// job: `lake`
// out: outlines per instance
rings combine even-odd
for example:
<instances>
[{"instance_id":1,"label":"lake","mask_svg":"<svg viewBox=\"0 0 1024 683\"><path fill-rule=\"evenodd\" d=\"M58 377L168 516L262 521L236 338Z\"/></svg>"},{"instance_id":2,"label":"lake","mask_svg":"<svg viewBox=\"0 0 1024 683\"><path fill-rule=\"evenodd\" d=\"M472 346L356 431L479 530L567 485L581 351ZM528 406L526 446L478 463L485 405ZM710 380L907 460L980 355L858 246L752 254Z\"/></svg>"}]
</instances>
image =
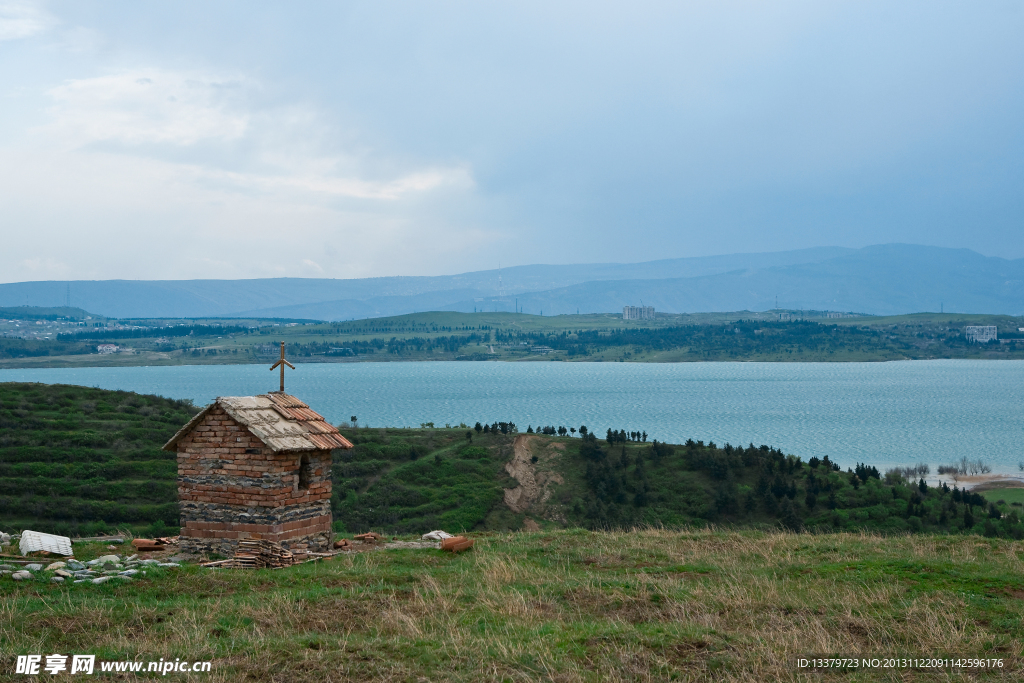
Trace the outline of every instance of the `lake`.
<instances>
[{"instance_id":1,"label":"lake","mask_svg":"<svg viewBox=\"0 0 1024 683\"><path fill-rule=\"evenodd\" d=\"M607 428L646 431L650 438L677 443L690 438L724 444L769 444L805 458L828 455L845 467L863 461L881 468L927 461L934 468L964 455L988 461L996 472L1019 472L1017 462L1024 460L1024 361L941 360L879 363L580 363L424 362L301 364L288 373L286 388L336 424L355 414L363 425L382 426L513 421L525 432L527 425L586 426L603 436ZM65 383L191 399L202 405L221 395L249 395L277 389L278 374L261 365L106 368L0 370L0 380Z\"/></svg>"}]
</instances>

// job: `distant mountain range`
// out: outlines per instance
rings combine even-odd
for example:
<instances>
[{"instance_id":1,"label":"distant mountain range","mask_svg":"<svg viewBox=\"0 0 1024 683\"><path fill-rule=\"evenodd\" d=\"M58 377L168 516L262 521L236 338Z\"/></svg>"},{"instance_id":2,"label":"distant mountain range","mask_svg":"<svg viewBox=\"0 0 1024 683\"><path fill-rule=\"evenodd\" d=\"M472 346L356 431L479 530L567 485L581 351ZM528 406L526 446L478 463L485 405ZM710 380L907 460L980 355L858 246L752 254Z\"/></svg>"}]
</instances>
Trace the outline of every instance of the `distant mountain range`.
<instances>
[{"instance_id":1,"label":"distant mountain range","mask_svg":"<svg viewBox=\"0 0 1024 683\"><path fill-rule=\"evenodd\" d=\"M847 311L885 315L940 310L970 313L1024 314L1024 259L1012 260L983 256L970 250L894 244L852 249L833 247L781 252L661 260L634 264L535 265L446 276L349 279L286 278L241 280L124 281L53 281L0 284L0 306L63 306L70 285L71 305L102 315L121 318L262 317L337 320L395 315L426 310L515 310L546 315L621 311L623 306L645 304L663 312L756 311L778 308Z\"/></svg>"}]
</instances>

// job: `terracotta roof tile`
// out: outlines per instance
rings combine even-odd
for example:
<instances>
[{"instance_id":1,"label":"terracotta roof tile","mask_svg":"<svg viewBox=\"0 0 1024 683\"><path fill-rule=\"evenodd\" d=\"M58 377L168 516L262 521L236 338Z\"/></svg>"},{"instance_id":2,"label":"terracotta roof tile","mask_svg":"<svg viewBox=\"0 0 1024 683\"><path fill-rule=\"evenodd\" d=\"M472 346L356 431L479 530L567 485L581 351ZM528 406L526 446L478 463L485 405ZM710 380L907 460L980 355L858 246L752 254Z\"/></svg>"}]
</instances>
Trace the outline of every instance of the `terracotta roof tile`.
<instances>
[{"instance_id":1,"label":"terracotta roof tile","mask_svg":"<svg viewBox=\"0 0 1024 683\"><path fill-rule=\"evenodd\" d=\"M191 431L214 406L219 406L235 420L246 427L258 438L275 452L332 449L349 449L354 446L320 415L294 396L275 392L263 395L240 397L219 397L191 420L164 446L164 450L175 450L177 442Z\"/></svg>"}]
</instances>

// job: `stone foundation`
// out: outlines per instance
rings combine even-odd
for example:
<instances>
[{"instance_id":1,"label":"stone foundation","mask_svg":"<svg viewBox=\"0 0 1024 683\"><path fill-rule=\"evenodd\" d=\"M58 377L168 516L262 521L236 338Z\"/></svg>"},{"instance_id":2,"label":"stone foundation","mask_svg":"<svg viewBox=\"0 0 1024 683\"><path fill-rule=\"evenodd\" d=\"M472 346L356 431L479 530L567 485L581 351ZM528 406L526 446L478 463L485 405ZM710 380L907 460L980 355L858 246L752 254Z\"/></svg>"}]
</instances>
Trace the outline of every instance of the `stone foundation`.
<instances>
[{"instance_id":1,"label":"stone foundation","mask_svg":"<svg viewBox=\"0 0 1024 683\"><path fill-rule=\"evenodd\" d=\"M203 555L218 554L224 557L233 557L239 539L212 537L205 537L186 535L183 527L179 540L179 549L184 553ZM327 552L331 547L332 531L326 530L278 540L282 546L294 553L299 555L309 552ZM257 534L253 534L250 538L255 538Z\"/></svg>"},{"instance_id":2,"label":"stone foundation","mask_svg":"<svg viewBox=\"0 0 1024 683\"><path fill-rule=\"evenodd\" d=\"M282 519L274 519L273 511L266 511L256 519L245 509L238 509L233 506L219 506L205 503L202 507L203 516L187 520L183 510L182 523L179 538L179 546L183 552L201 554L217 553L227 556L233 555L239 539L254 539L275 541L293 552L325 552L330 549L332 540L331 515L328 506L295 506L286 512L293 513ZM322 514L320 507L327 507L326 514Z\"/></svg>"}]
</instances>

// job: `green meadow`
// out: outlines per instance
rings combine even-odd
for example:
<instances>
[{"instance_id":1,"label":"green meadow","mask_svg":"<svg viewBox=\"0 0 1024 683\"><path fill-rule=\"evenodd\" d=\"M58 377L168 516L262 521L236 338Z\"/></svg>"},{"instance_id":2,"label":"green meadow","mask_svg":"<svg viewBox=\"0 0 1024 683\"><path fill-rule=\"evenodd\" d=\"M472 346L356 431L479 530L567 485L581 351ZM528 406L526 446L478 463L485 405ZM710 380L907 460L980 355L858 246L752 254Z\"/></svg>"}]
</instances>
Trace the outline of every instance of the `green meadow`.
<instances>
[{"instance_id":1,"label":"green meadow","mask_svg":"<svg viewBox=\"0 0 1024 683\"><path fill-rule=\"evenodd\" d=\"M1024 608L1024 542L933 534L889 536L851 533L818 534L708 529L575 530L474 534L476 547L458 556L432 549L374 550L278 570L217 570L187 564L179 569L157 569L124 584L50 584L45 578L17 583L0 577L0 647L13 667L13 653L92 653L100 660L211 660L210 674L170 674L180 680L225 681L785 681L836 680L849 681L1020 680ZM795 659L810 655L858 657L981 657L1002 660L1002 668L962 672L919 670L799 673ZM79 552L83 560L110 550L88 545Z\"/></svg>"}]
</instances>

